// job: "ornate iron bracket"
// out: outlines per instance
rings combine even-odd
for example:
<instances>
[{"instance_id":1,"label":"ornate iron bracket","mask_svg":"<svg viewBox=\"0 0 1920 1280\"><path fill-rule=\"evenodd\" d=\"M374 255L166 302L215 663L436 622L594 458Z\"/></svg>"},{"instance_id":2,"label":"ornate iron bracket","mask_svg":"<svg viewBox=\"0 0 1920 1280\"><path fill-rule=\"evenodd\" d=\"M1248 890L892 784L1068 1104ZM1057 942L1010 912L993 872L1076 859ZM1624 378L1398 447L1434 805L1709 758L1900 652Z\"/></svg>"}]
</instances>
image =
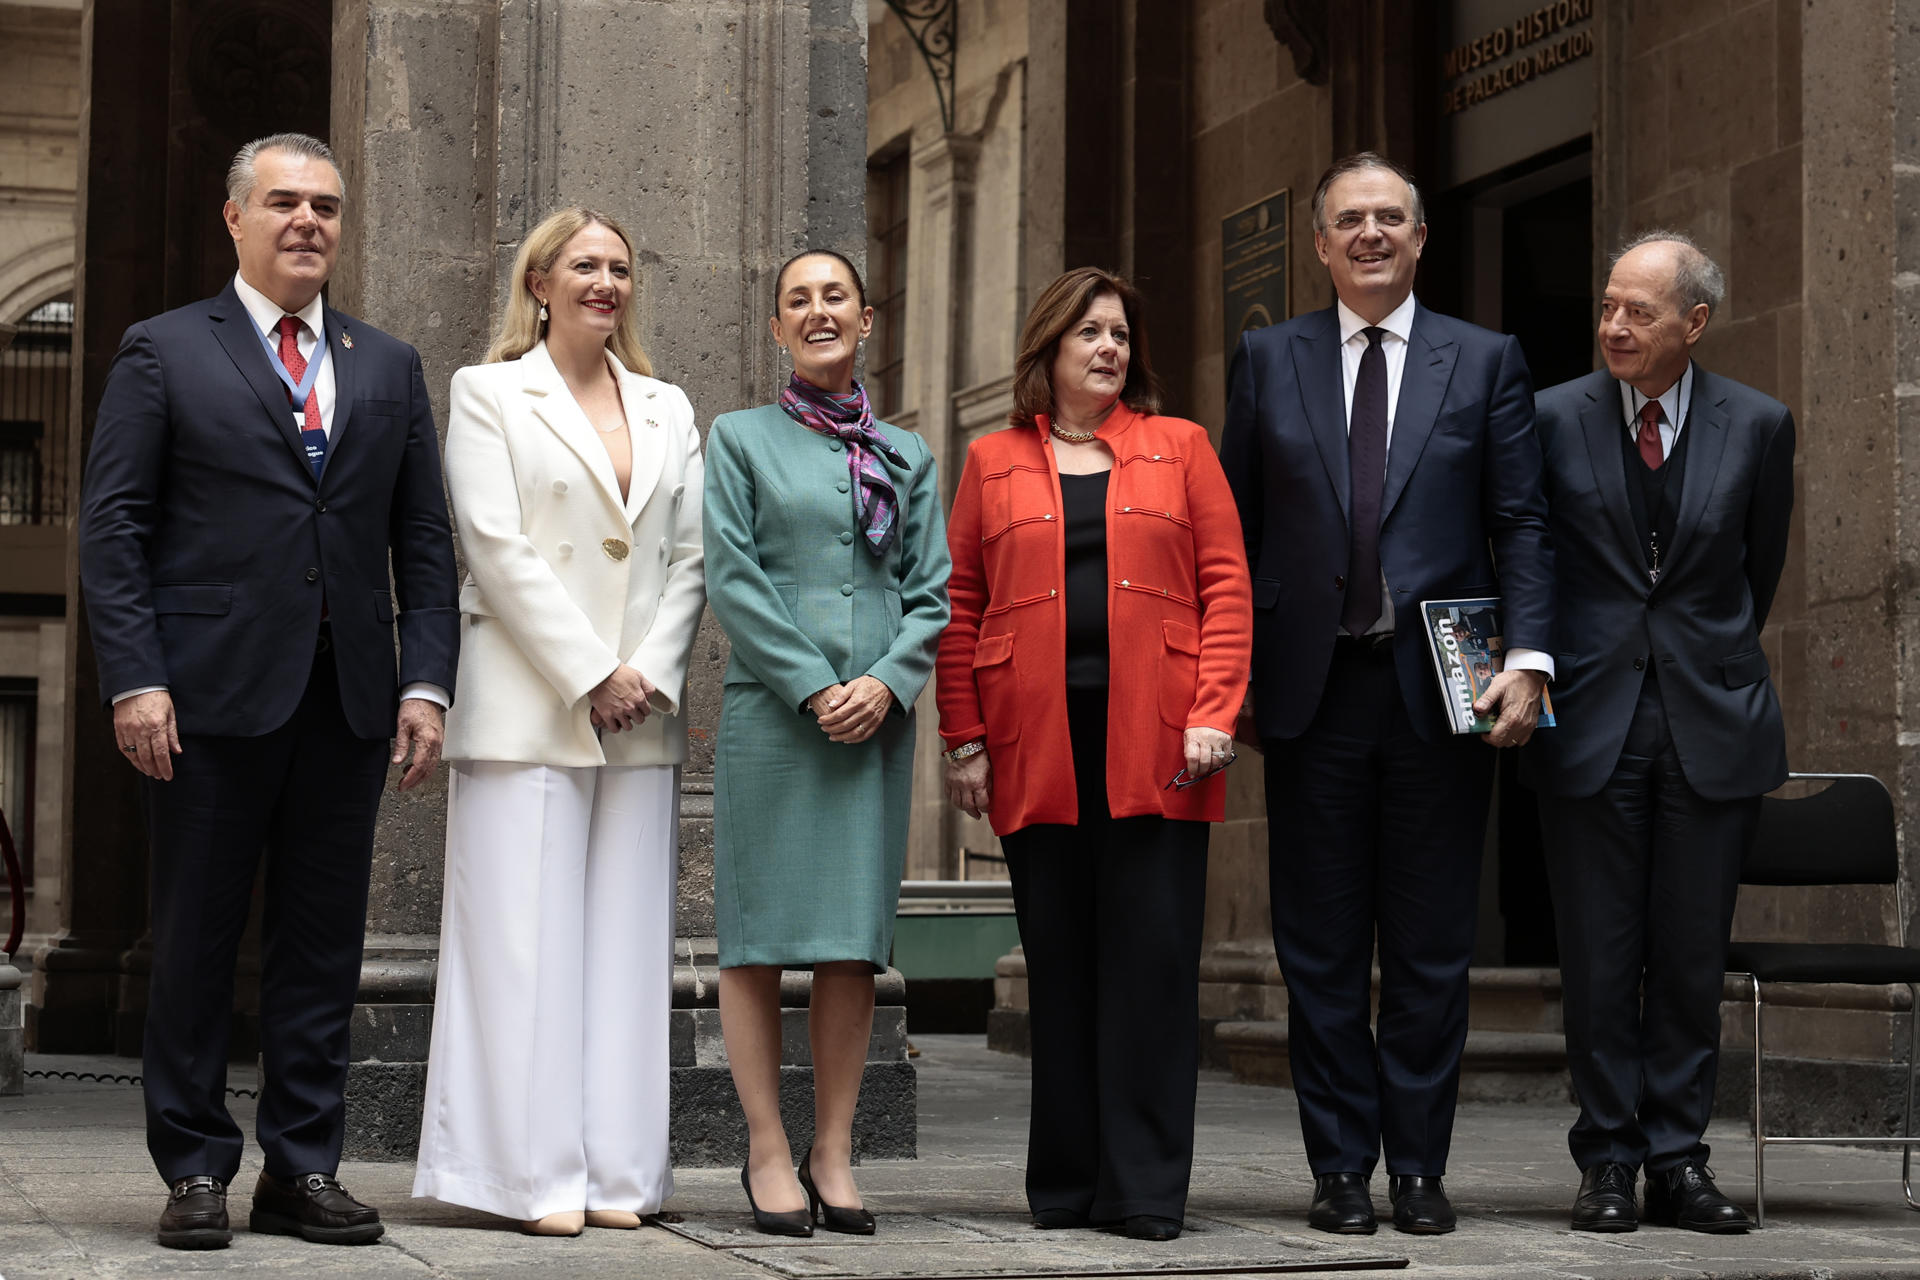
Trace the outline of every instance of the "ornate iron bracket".
<instances>
[{"instance_id":1,"label":"ornate iron bracket","mask_svg":"<svg viewBox=\"0 0 1920 1280\"><path fill-rule=\"evenodd\" d=\"M957 42L957 0L886 0L889 9L899 18L922 57L932 78L940 108L944 131L951 133L954 128L954 101L955 57Z\"/></svg>"}]
</instances>

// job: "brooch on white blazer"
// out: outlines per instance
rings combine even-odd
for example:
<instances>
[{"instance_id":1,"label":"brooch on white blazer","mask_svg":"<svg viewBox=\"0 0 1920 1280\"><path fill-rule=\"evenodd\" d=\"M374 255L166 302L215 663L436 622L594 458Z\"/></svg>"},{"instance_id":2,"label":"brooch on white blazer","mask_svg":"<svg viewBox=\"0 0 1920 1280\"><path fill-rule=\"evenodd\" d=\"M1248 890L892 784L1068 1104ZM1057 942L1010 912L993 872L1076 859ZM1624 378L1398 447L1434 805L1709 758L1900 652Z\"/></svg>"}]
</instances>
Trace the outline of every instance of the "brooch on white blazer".
<instances>
[{"instance_id":1,"label":"brooch on white blazer","mask_svg":"<svg viewBox=\"0 0 1920 1280\"><path fill-rule=\"evenodd\" d=\"M627 543L617 538L606 538L601 545L605 554L612 560L617 562L625 560L629 554L629 548Z\"/></svg>"}]
</instances>

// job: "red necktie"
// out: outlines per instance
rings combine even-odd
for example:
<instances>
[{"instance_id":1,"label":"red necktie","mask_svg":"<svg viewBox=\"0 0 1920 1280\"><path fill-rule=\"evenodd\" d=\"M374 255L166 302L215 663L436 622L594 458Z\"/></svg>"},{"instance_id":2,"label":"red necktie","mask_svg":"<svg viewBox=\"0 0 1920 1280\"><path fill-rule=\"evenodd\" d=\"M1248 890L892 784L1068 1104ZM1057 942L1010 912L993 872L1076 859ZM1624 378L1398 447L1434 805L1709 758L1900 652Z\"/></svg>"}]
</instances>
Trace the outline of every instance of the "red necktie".
<instances>
[{"instance_id":1,"label":"red necktie","mask_svg":"<svg viewBox=\"0 0 1920 1280\"><path fill-rule=\"evenodd\" d=\"M284 365L296 383L304 378L308 362L299 352L297 338L301 323L296 316L284 315L279 324L280 339L279 355ZM318 402L317 386L309 393L304 409L304 431L319 431L323 430Z\"/></svg>"},{"instance_id":2,"label":"red necktie","mask_svg":"<svg viewBox=\"0 0 1920 1280\"><path fill-rule=\"evenodd\" d=\"M1640 456L1649 469L1657 470L1662 466L1665 459L1659 428L1661 411L1659 400L1648 400L1640 411L1637 444Z\"/></svg>"}]
</instances>

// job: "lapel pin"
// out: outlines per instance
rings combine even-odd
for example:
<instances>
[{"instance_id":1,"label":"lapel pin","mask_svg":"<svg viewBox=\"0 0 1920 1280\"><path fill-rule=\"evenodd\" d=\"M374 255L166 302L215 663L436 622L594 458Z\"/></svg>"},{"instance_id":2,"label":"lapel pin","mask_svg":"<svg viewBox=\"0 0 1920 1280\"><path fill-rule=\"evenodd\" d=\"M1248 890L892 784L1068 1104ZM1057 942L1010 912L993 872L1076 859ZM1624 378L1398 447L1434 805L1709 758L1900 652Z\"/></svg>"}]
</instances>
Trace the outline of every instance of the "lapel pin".
<instances>
[{"instance_id":1,"label":"lapel pin","mask_svg":"<svg viewBox=\"0 0 1920 1280\"><path fill-rule=\"evenodd\" d=\"M342 332L340 341L342 346L346 349L350 350L354 348L354 343L350 333Z\"/></svg>"}]
</instances>

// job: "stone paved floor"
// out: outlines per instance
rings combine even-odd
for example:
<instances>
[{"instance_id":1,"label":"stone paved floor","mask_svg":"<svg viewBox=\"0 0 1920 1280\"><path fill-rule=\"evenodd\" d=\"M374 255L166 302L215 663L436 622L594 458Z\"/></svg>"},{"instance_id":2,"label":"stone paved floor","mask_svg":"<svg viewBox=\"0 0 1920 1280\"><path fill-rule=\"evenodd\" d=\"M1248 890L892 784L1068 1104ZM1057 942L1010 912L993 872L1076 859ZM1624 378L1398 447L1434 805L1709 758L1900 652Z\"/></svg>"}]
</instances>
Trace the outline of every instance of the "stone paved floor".
<instances>
[{"instance_id":1,"label":"stone paved floor","mask_svg":"<svg viewBox=\"0 0 1920 1280\"><path fill-rule=\"evenodd\" d=\"M348 1164L341 1177L356 1194L382 1207L389 1231L376 1246L342 1250L238 1232L230 1249L197 1255L160 1250L150 1237L162 1192L143 1151L139 1091L122 1086L33 1081L27 1097L0 1099L0 1278L152 1277L199 1273L411 1278L632 1276L765 1280L769 1277L999 1276L1279 1274L1278 1268L1372 1262L1433 1280L1518 1280L1536 1277L1920 1277L1920 1218L1900 1201L1897 1155L1837 1147L1781 1148L1769 1153L1770 1228L1747 1236L1712 1238L1658 1227L1613 1237L1578 1236L1565 1228L1574 1179L1563 1147L1568 1108L1513 1104L1463 1107L1448 1184L1463 1217L1455 1235L1421 1240L1385 1230L1373 1238L1333 1238L1304 1228L1309 1189L1290 1093L1237 1085L1211 1072L1200 1083L1199 1148L1187 1235L1171 1246L1145 1246L1099 1232L1035 1232L1025 1224L1021 1180L1026 1111L1025 1064L957 1036L920 1039L921 1160L871 1163L860 1172L863 1191L882 1223L871 1241L828 1236L784 1246L748 1231L735 1170L683 1170L670 1207L685 1219L675 1228L592 1232L572 1240L532 1239L485 1215L409 1199L410 1165ZM1751 1147L1735 1125L1715 1133L1722 1187L1743 1200L1751 1199ZM250 1151L235 1200L241 1220L258 1157ZM235 1113L250 1128L251 1104L240 1102Z\"/></svg>"}]
</instances>

